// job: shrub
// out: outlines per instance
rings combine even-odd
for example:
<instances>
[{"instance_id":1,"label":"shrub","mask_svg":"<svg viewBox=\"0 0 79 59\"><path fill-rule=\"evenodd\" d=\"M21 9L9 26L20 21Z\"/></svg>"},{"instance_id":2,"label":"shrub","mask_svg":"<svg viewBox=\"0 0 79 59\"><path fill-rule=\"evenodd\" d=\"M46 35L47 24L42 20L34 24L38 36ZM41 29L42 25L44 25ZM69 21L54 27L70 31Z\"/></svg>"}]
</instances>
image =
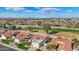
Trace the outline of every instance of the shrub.
<instances>
[{"instance_id":1,"label":"shrub","mask_svg":"<svg viewBox=\"0 0 79 59\"><path fill-rule=\"evenodd\" d=\"M28 49L31 44L31 41L25 41L27 42L23 42L19 44L18 43L18 48L20 48L26 50Z\"/></svg>"},{"instance_id":2,"label":"shrub","mask_svg":"<svg viewBox=\"0 0 79 59\"><path fill-rule=\"evenodd\" d=\"M56 49L56 46L51 44L49 44L45 47L49 50Z\"/></svg>"},{"instance_id":3,"label":"shrub","mask_svg":"<svg viewBox=\"0 0 79 59\"><path fill-rule=\"evenodd\" d=\"M7 38L4 40L1 41L6 44L11 44L9 43L13 42L11 38Z\"/></svg>"}]
</instances>

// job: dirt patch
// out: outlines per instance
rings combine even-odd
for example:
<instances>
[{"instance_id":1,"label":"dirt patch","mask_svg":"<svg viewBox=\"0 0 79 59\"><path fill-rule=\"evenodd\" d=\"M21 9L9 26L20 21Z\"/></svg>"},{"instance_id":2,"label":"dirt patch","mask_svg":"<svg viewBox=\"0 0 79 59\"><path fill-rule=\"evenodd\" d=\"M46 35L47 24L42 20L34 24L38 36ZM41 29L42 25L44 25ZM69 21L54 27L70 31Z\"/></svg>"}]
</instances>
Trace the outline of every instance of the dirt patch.
<instances>
[{"instance_id":1,"label":"dirt patch","mask_svg":"<svg viewBox=\"0 0 79 59\"><path fill-rule=\"evenodd\" d=\"M71 38L74 39L72 38L77 38L79 41L79 34L75 34L70 32L60 32L56 34L57 36L62 37Z\"/></svg>"}]
</instances>

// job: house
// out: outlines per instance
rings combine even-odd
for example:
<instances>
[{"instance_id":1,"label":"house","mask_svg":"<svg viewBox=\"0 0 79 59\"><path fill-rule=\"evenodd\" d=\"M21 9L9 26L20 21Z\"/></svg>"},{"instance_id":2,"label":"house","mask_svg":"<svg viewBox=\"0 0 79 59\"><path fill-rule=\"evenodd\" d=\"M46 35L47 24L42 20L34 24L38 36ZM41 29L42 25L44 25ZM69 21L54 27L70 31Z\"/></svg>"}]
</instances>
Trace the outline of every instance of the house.
<instances>
[{"instance_id":1,"label":"house","mask_svg":"<svg viewBox=\"0 0 79 59\"><path fill-rule=\"evenodd\" d=\"M20 31L16 31L12 36L12 38L14 41L16 37L20 32Z\"/></svg>"},{"instance_id":2,"label":"house","mask_svg":"<svg viewBox=\"0 0 79 59\"><path fill-rule=\"evenodd\" d=\"M2 34L6 32L7 30L0 29L0 34Z\"/></svg>"},{"instance_id":3,"label":"house","mask_svg":"<svg viewBox=\"0 0 79 59\"><path fill-rule=\"evenodd\" d=\"M51 43L53 45L54 45L58 46L57 50L62 51L72 51L72 41L69 39L65 39L61 38L61 39L56 38L52 38Z\"/></svg>"},{"instance_id":4,"label":"house","mask_svg":"<svg viewBox=\"0 0 79 59\"><path fill-rule=\"evenodd\" d=\"M37 34L39 35L33 34L32 39L33 42L32 43L33 46L37 48L42 47L40 46L44 45L44 43L48 40L47 36L41 35Z\"/></svg>"},{"instance_id":5,"label":"house","mask_svg":"<svg viewBox=\"0 0 79 59\"><path fill-rule=\"evenodd\" d=\"M6 39L6 37L4 35L0 34L0 40Z\"/></svg>"},{"instance_id":6,"label":"house","mask_svg":"<svg viewBox=\"0 0 79 59\"><path fill-rule=\"evenodd\" d=\"M15 39L13 40L17 43L22 42L27 40L31 38L31 35L28 33L24 31L25 32L21 32L17 34Z\"/></svg>"},{"instance_id":7,"label":"house","mask_svg":"<svg viewBox=\"0 0 79 59\"><path fill-rule=\"evenodd\" d=\"M0 30L0 40L5 39L7 38L2 34L6 32L6 30Z\"/></svg>"},{"instance_id":8,"label":"house","mask_svg":"<svg viewBox=\"0 0 79 59\"><path fill-rule=\"evenodd\" d=\"M13 30L9 30L5 32L2 34L6 37L12 37L12 36L16 31Z\"/></svg>"}]
</instances>

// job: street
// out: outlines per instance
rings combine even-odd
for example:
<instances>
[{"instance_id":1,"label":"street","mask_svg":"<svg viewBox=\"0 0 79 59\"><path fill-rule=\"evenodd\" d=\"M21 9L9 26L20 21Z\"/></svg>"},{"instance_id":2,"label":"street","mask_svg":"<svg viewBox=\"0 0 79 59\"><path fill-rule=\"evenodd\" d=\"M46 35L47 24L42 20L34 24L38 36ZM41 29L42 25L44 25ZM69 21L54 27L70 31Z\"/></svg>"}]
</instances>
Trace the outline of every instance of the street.
<instances>
[{"instance_id":1,"label":"street","mask_svg":"<svg viewBox=\"0 0 79 59\"><path fill-rule=\"evenodd\" d=\"M5 45L0 44L0 51L19 51L17 50L9 47L3 46Z\"/></svg>"}]
</instances>

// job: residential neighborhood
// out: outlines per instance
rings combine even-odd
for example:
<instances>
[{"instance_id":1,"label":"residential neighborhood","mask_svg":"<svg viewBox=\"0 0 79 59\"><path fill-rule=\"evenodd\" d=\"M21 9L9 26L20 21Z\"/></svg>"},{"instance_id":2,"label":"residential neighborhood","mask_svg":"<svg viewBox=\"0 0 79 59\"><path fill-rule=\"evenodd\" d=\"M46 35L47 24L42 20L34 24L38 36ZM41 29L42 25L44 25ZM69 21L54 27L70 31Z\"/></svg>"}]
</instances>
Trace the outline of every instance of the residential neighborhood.
<instances>
[{"instance_id":1,"label":"residential neighborhood","mask_svg":"<svg viewBox=\"0 0 79 59\"><path fill-rule=\"evenodd\" d=\"M71 10L70 12L72 12L72 15L70 14L64 16L64 13L67 13L68 11L70 9L74 11L75 12L77 11L78 13L79 9L78 11L79 8L73 8L75 7L71 8L67 7L68 8L61 7L57 8L56 6L56 8L50 7L52 8L40 7L39 9L34 7L24 7L20 9L17 7L18 8L13 7L15 8L7 7L0 7L0 51L8 51L6 50L11 51L79 51L79 19L78 14L74 14ZM53 14L53 12L55 13L57 14ZM63 12L66 11L67 11L67 12ZM29 11L30 9L30 13Z\"/></svg>"},{"instance_id":2,"label":"residential neighborhood","mask_svg":"<svg viewBox=\"0 0 79 59\"><path fill-rule=\"evenodd\" d=\"M72 28L68 28L58 27L58 26L56 27L48 25L48 23L46 23L42 26L43 25L39 25L35 24L36 25L31 24L25 25L23 24L15 25L15 22L7 22L9 23L13 23L14 24L9 24L9 26L6 22L5 25L2 26L0 30L0 43L2 43L8 45L8 46L16 49L22 51L78 51L79 49L79 41L78 34L79 30L77 29ZM8 20L7 18L6 20L8 21ZM10 21L12 20L9 19ZM37 20L32 20L35 21ZM48 20L43 20L46 21ZM16 20L15 18L14 20ZM40 19L39 21L41 21ZM50 19L49 21L51 21ZM20 25L20 29L19 27Z\"/></svg>"}]
</instances>

